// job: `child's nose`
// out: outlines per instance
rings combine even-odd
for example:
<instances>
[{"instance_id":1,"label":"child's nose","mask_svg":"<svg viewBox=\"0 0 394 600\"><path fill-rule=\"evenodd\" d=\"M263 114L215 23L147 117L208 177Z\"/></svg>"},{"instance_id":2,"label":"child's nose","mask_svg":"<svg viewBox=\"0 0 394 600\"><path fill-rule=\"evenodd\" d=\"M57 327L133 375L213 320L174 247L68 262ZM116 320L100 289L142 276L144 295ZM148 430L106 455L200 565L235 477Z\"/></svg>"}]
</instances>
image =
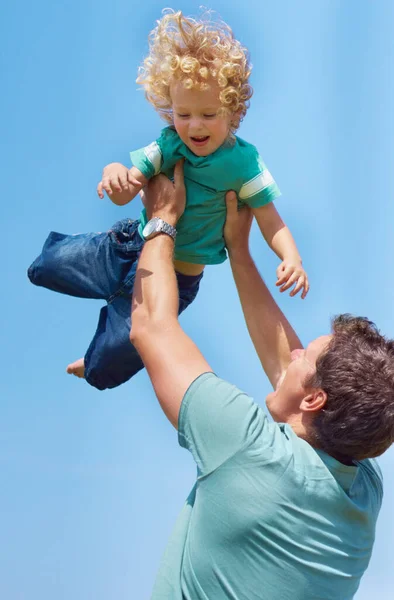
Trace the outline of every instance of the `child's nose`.
<instances>
[{"instance_id":1,"label":"child's nose","mask_svg":"<svg viewBox=\"0 0 394 600\"><path fill-rule=\"evenodd\" d=\"M190 129L192 133L197 133L202 127L202 120L199 118L195 118L197 117L190 119Z\"/></svg>"}]
</instances>

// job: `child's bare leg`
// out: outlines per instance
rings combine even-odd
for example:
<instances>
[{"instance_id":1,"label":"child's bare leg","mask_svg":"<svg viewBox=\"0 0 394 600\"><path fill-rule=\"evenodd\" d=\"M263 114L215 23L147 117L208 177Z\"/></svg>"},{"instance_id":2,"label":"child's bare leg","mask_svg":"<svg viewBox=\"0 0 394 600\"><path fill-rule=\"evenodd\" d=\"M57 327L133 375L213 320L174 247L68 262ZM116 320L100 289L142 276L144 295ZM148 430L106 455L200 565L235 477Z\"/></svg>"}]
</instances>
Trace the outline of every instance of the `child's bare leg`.
<instances>
[{"instance_id":1,"label":"child's bare leg","mask_svg":"<svg viewBox=\"0 0 394 600\"><path fill-rule=\"evenodd\" d=\"M81 358L76 361L72 363L69 364L66 369L68 374L72 374L80 378L84 378L85 365L84 364L84 358Z\"/></svg>"}]
</instances>

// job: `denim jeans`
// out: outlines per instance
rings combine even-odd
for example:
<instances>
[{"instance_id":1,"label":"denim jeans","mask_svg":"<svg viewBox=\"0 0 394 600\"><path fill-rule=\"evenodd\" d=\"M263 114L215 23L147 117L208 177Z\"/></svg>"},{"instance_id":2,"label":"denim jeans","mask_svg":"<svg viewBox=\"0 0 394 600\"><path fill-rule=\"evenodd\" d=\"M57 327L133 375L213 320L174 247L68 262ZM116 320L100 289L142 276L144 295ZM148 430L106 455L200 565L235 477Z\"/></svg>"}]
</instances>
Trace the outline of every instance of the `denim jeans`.
<instances>
[{"instance_id":1,"label":"denim jeans","mask_svg":"<svg viewBox=\"0 0 394 600\"><path fill-rule=\"evenodd\" d=\"M138 233L139 221L125 219L118 222L107 233L94 233L70 235L51 232L44 245L41 254L28 269L28 277L33 284L61 293L82 298L93 298L106 300L106 305L101 309L97 329L85 355L85 379L93 386L101 390L115 387L127 381L144 366L136 350L129 340L131 325L131 301L138 259L145 242ZM197 276L189 276L177 273L179 296L179 315L194 300L198 292L202 274Z\"/></svg>"}]
</instances>

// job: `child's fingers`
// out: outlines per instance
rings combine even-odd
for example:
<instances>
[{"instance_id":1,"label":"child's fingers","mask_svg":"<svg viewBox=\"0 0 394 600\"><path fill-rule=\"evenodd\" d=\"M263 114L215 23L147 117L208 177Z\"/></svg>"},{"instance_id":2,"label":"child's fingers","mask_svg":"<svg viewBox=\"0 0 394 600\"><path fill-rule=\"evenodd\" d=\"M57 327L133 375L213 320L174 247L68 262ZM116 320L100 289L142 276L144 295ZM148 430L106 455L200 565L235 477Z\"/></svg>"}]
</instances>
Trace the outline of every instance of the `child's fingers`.
<instances>
[{"instance_id":1,"label":"child's fingers","mask_svg":"<svg viewBox=\"0 0 394 600\"><path fill-rule=\"evenodd\" d=\"M132 185L137 187L141 187L142 189L142 185L128 170L127 177L127 182Z\"/></svg>"},{"instance_id":2,"label":"child's fingers","mask_svg":"<svg viewBox=\"0 0 394 600\"><path fill-rule=\"evenodd\" d=\"M100 181L97 186L97 192L98 196L102 199L104 198L103 190L103 186L102 181Z\"/></svg>"},{"instance_id":3,"label":"child's fingers","mask_svg":"<svg viewBox=\"0 0 394 600\"><path fill-rule=\"evenodd\" d=\"M110 183L113 191L117 192L121 192L122 191L122 187L118 175L116 175L112 177Z\"/></svg>"},{"instance_id":4,"label":"child's fingers","mask_svg":"<svg viewBox=\"0 0 394 600\"><path fill-rule=\"evenodd\" d=\"M113 192L110 181L108 177L105 177L102 182L102 187L109 196L110 196L114 193Z\"/></svg>"},{"instance_id":5,"label":"child's fingers","mask_svg":"<svg viewBox=\"0 0 394 600\"><path fill-rule=\"evenodd\" d=\"M306 281L305 282L304 289L302 293L301 298L304 299L308 293L309 291L310 286L309 285L309 281L306 275L305 277Z\"/></svg>"},{"instance_id":6,"label":"child's fingers","mask_svg":"<svg viewBox=\"0 0 394 600\"><path fill-rule=\"evenodd\" d=\"M122 190L128 190L129 185L127 176L127 172L126 174L123 174L119 175L119 182Z\"/></svg>"},{"instance_id":7,"label":"child's fingers","mask_svg":"<svg viewBox=\"0 0 394 600\"><path fill-rule=\"evenodd\" d=\"M287 282L292 272L292 268L290 267L288 267L284 269L284 270L276 283L276 286L281 286Z\"/></svg>"},{"instance_id":8,"label":"child's fingers","mask_svg":"<svg viewBox=\"0 0 394 600\"><path fill-rule=\"evenodd\" d=\"M302 288L305 288L305 278L304 276L300 276L294 288L290 293L291 298L292 297L299 293Z\"/></svg>"},{"instance_id":9,"label":"child's fingers","mask_svg":"<svg viewBox=\"0 0 394 600\"><path fill-rule=\"evenodd\" d=\"M295 273L293 273L284 284L280 289L280 291L281 293L288 290L297 280L299 276Z\"/></svg>"},{"instance_id":10,"label":"child's fingers","mask_svg":"<svg viewBox=\"0 0 394 600\"><path fill-rule=\"evenodd\" d=\"M282 275L283 273L286 268L284 263L283 262L277 267L276 272L276 273L278 280Z\"/></svg>"}]
</instances>

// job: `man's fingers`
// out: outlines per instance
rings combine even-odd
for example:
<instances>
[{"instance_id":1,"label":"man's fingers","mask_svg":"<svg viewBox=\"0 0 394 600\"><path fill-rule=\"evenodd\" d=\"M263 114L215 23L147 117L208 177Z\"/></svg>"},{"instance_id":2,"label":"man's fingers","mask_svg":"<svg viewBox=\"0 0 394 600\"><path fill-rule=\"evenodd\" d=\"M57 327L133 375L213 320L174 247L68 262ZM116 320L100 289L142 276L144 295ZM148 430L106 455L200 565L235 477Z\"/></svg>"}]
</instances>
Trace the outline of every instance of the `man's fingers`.
<instances>
[{"instance_id":1,"label":"man's fingers","mask_svg":"<svg viewBox=\"0 0 394 600\"><path fill-rule=\"evenodd\" d=\"M141 198L142 203L146 208L147 201L145 193L145 190L146 189L142 188L139 193L140 198Z\"/></svg>"},{"instance_id":2,"label":"man's fingers","mask_svg":"<svg viewBox=\"0 0 394 600\"><path fill-rule=\"evenodd\" d=\"M174 182L175 188L183 188L184 186L184 173L183 169L184 165L184 159L182 159L176 163L174 171Z\"/></svg>"},{"instance_id":3,"label":"man's fingers","mask_svg":"<svg viewBox=\"0 0 394 600\"><path fill-rule=\"evenodd\" d=\"M176 163L174 171L174 194L175 206L178 218L183 214L185 208L186 198L186 190L184 182L184 170L183 172L184 164L184 158Z\"/></svg>"},{"instance_id":4,"label":"man's fingers","mask_svg":"<svg viewBox=\"0 0 394 600\"><path fill-rule=\"evenodd\" d=\"M237 203L237 196L235 192L231 190L227 192L225 197L226 201L227 214L227 218L230 216L234 216L237 212L238 208Z\"/></svg>"}]
</instances>

